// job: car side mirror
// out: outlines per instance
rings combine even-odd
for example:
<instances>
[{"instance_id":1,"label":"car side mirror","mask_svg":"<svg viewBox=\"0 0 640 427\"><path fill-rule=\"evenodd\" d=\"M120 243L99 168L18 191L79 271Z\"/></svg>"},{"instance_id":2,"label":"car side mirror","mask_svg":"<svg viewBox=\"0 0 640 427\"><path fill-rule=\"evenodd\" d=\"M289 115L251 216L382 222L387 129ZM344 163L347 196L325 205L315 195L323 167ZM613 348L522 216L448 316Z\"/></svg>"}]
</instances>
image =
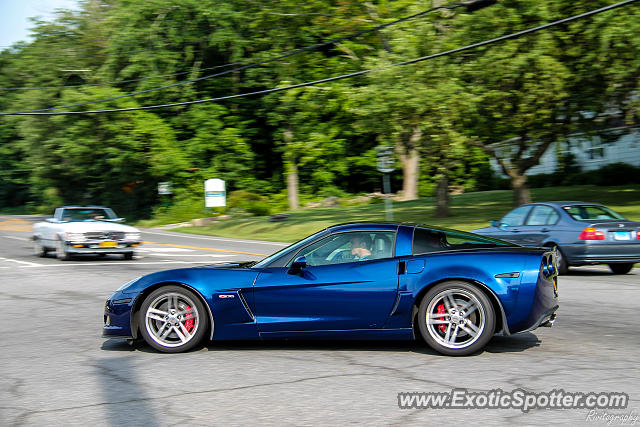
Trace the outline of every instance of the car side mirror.
<instances>
[{"instance_id":1,"label":"car side mirror","mask_svg":"<svg viewBox=\"0 0 640 427\"><path fill-rule=\"evenodd\" d=\"M53 223L57 223L60 221L56 218L46 218L45 221L48 222Z\"/></svg>"},{"instance_id":2,"label":"car side mirror","mask_svg":"<svg viewBox=\"0 0 640 427\"><path fill-rule=\"evenodd\" d=\"M300 274L307 265L306 258L303 256L296 258L291 265L288 271L288 274L295 275L296 275Z\"/></svg>"},{"instance_id":3,"label":"car side mirror","mask_svg":"<svg viewBox=\"0 0 640 427\"><path fill-rule=\"evenodd\" d=\"M500 225L498 221L496 220L491 220L490 222L491 226L495 227L499 227Z\"/></svg>"}]
</instances>

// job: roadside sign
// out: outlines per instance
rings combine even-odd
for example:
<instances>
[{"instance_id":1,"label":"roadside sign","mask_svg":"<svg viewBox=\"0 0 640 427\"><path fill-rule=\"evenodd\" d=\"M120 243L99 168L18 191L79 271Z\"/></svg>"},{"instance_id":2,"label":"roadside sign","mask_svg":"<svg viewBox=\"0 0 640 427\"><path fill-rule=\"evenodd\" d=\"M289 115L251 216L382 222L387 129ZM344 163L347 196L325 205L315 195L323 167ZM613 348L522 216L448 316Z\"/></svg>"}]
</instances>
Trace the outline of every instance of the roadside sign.
<instances>
[{"instance_id":1,"label":"roadside sign","mask_svg":"<svg viewBox=\"0 0 640 427\"><path fill-rule=\"evenodd\" d=\"M158 194L161 195L169 195L173 194L172 189L172 183L170 182L159 182L158 185Z\"/></svg>"},{"instance_id":2,"label":"roadside sign","mask_svg":"<svg viewBox=\"0 0 640 427\"><path fill-rule=\"evenodd\" d=\"M377 168L379 172L384 173L392 173L395 169L395 160L393 156L393 147L387 146L376 146L377 156Z\"/></svg>"},{"instance_id":3,"label":"roadside sign","mask_svg":"<svg viewBox=\"0 0 640 427\"><path fill-rule=\"evenodd\" d=\"M226 206L226 200L225 181L220 179L209 179L204 182L205 192L205 207L219 207Z\"/></svg>"}]
</instances>

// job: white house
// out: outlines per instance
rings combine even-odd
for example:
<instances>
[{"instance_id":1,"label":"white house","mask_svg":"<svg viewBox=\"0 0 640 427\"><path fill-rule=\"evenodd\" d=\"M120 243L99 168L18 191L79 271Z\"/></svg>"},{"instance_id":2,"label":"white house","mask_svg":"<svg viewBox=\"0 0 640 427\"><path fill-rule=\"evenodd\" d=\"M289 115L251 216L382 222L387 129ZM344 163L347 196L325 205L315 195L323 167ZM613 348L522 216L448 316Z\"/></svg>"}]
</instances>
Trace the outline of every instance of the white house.
<instances>
[{"instance_id":1,"label":"white house","mask_svg":"<svg viewBox=\"0 0 640 427\"><path fill-rule=\"evenodd\" d=\"M571 135L568 142L553 143L541 158L540 163L527 171L525 175L549 174L556 171L559 157L569 152L575 156L575 160L583 172L598 169L608 164L621 162L640 167L640 127L631 128L627 127L609 129L599 135L594 135L583 133ZM495 159L491 159L492 169L501 176L505 176Z\"/></svg>"}]
</instances>

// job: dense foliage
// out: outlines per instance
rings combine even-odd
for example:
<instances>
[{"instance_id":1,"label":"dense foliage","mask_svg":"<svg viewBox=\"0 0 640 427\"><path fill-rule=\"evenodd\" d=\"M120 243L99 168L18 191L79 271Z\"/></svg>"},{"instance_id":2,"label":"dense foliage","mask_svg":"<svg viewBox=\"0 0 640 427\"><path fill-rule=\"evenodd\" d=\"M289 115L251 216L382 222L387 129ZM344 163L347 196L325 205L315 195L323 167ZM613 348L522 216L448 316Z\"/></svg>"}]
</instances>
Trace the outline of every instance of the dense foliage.
<instances>
[{"instance_id":1,"label":"dense foliage","mask_svg":"<svg viewBox=\"0 0 640 427\"><path fill-rule=\"evenodd\" d=\"M440 214L447 215L447 187L454 185L472 189L486 187L487 158L494 155L516 191L516 204L528 200L525 171L536 164L552 142L565 140L574 131L588 132L638 121L640 106L640 3L518 39L467 52L405 66L392 64L514 32L613 3L609 0L507 0L471 13L462 8L442 11L254 67L223 73L233 68L383 24L446 2L438 1L274 0L85 0L78 12L61 11L53 22L34 22L34 40L0 51L0 111L24 111L73 104L72 110L123 108L209 98L258 91L368 69L375 71L358 77L264 95L167 108L120 113L55 116L0 116L0 208L22 206L46 210L59 203L97 203L110 205L129 218L144 218L170 201L157 195L157 182L172 181L175 194L173 203L200 203L203 179L217 177L227 180L228 191L241 190L259 195L259 204L276 203L294 209L311 198L381 190L381 176L376 170L375 146L395 146L399 167L392 177L393 191L402 190L406 199L438 194ZM159 90L150 89L196 79L200 80Z\"/></svg>"}]
</instances>

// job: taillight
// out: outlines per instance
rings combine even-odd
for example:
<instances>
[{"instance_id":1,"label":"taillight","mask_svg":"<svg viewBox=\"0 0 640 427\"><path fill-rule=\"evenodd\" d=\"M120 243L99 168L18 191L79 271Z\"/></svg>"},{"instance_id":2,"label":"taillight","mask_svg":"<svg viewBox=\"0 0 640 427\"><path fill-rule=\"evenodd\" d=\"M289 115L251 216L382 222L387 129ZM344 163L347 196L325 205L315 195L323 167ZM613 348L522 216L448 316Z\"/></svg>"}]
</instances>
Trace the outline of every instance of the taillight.
<instances>
[{"instance_id":1,"label":"taillight","mask_svg":"<svg viewBox=\"0 0 640 427\"><path fill-rule=\"evenodd\" d=\"M588 227L583 230L579 236L579 240L605 240L606 238L604 232L596 230L596 229L592 227Z\"/></svg>"},{"instance_id":2,"label":"taillight","mask_svg":"<svg viewBox=\"0 0 640 427\"><path fill-rule=\"evenodd\" d=\"M640 229L636 231L637 240L640 240Z\"/></svg>"}]
</instances>

